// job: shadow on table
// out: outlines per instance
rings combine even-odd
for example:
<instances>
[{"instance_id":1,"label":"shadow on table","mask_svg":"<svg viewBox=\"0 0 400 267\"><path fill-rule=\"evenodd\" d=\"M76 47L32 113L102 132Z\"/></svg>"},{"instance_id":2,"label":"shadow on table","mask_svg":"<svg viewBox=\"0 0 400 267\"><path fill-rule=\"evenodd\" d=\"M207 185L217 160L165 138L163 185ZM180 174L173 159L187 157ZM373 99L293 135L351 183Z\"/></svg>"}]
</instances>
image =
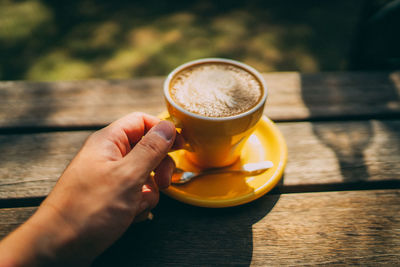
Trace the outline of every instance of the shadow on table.
<instances>
[{"instance_id":1,"label":"shadow on table","mask_svg":"<svg viewBox=\"0 0 400 267\"><path fill-rule=\"evenodd\" d=\"M181 203L162 195L159 204L154 211L155 220L133 225L120 240L96 260L93 266L150 266L159 266L168 265L181 266L250 265L253 251L253 243L252 226L269 213L280 198L280 194L268 194L255 201L241 206L229 208L213 209L194 207Z\"/></svg>"},{"instance_id":2,"label":"shadow on table","mask_svg":"<svg viewBox=\"0 0 400 267\"><path fill-rule=\"evenodd\" d=\"M369 146L374 135L371 118L379 118L390 134L396 135L396 138L400 138L400 133L395 125L384 119L396 116L390 109L390 103L395 103L400 101L400 96L396 87L400 85L393 80L391 86L387 86L388 75L380 73L371 73L368 75L376 75L376 88L364 82L365 87L358 90L352 90L352 79L361 79L356 83L363 85L362 78L367 74L362 74L358 75L353 73L351 76L339 78L337 75L327 75L318 77L311 75L301 75L302 86L301 90L303 100L308 109L312 120L327 120L324 122L312 122L313 132L317 138L334 152L338 160L343 180L347 182L354 182L368 180L370 176L368 172L368 167L365 161L365 151ZM376 100L381 105L375 109L374 104ZM387 107L382 107L383 102ZM383 86L378 86L381 84L386 84ZM338 122L331 122L334 120Z\"/></svg>"},{"instance_id":3,"label":"shadow on table","mask_svg":"<svg viewBox=\"0 0 400 267\"><path fill-rule=\"evenodd\" d=\"M7 185L9 177L11 187L16 181L27 180L32 181L31 175L32 171L32 166L38 165L38 162L46 162L46 160L51 154L49 150L50 140L48 135L39 134L35 135L25 135L25 133L30 133L29 128L39 127L44 124L50 115L58 110L58 106L55 100L48 104L40 106L37 102L46 99L57 99L53 96L55 93L50 83L17 83L14 90L7 89L5 90L0 90L0 98L7 99L11 99L11 103L20 96L18 94L24 94L24 99L30 99L33 101L26 101L21 111L15 114L9 114L8 121L4 123L7 127L3 130L3 125L0 126L0 152L0 169L5 166L10 169L14 169L13 173L14 177L3 176L2 185ZM25 156L21 158L21 150L23 150ZM16 134L3 134L3 132L8 133L18 133ZM30 144L24 147L19 144ZM23 184L19 184L20 188L25 186ZM44 179L49 177L40 177ZM18 194L21 192L12 192Z\"/></svg>"}]
</instances>

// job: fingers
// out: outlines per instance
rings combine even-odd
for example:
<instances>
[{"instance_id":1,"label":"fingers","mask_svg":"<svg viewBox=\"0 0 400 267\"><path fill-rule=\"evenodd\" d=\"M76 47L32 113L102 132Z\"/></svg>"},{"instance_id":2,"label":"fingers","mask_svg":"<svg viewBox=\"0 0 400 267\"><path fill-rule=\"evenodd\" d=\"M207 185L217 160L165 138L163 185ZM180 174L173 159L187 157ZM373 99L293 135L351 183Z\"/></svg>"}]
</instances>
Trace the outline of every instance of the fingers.
<instances>
[{"instance_id":1,"label":"fingers","mask_svg":"<svg viewBox=\"0 0 400 267\"><path fill-rule=\"evenodd\" d=\"M170 185L173 172L175 168L175 163L171 157L170 156L166 156L156 168L154 171L155 171L154 179L156 183L160 189L164 189L168 187Z\"/></svg>"},{"instance_id":2,"label":"fingers","mask_svg":"<svg viewBox=\"0 0 400 267\"><path fill-rule=\"evenodd\" d=\"M159 200L158 188L167 188L170 184L172 173L175 167L174 161L167 155L156 168L155 173L154 180L149 175L146 181L142 188L142 199L136 214L135 221L136 222L142 221L148 219L149 211L153 209L157 204Z\"/></svg>"},{"instance_id":3,"label":"fingers","mask_svg":"<svg viewBox=\"0 0 400 267\"><path fill-rule=\"evenodd\" d=\"M161 189L166 188L170 185L171 177L173 172L175 168L175 163L170 156L166 156L156 168L155 171L154 180L149 177L146 183L142 188L142 201L140 205L134 220L135 223L141 222L150 219L152 221L153 215L150 211L156 206L159 200L159 195L157 190L156 185Z\"/></svg>"},{"instance_id":4,"label":"fingers","mask_svg":"<svg viewBox=\"0 0 400 267\"><path fill-rule=\"evenodd\" d=\"M144 185L143 184L141 195L142 193L142 198L140 203L136 212L136 217L141 214L146 213L153 209L158 203L159 199L159 194L157 186L151 176L148 176L147 180Z\"/></svg>"},{"instance_id":5,"label":"fingers","mask_svg":"<svg viewBox=\"0 0 400 267\"><path fill-rule=\"evenodd\" d=\"M171 148L175 139L176 131L175 126L170 121L162 121L152 128L148 132L133 148L123 159L125 165L130 167L133 174L137 177L144 183L149 175L160 163L164 159Z\"/></svg>"},{"instance_id":6,"label":"fingers","mask_svg":"<svg viewBox=\"0 0 400 267\"><path fill-rule=\"evenodd\" d=\"M171 151L173 151L181 149L184 147L185 141L182 135L178 133L176 133L176 137L173 145L171 149Z\"/></svg>"},{"instance_id":7,"label":"fingers","mask_svg":"<svg viewBox=\"0 0 400 267\"><path fill-rule=\"evenodd\" d=\"M136 223L142 222L148 220L152 220L154 215L149 211L145 211L139 214L135 217L133 222Z\"/></svg>"},{"instance_id":8,"label":"fingers","mask_svg":"<svg viewBox=\"0 0 400 267\"><path fill-rule=\"evenodd\" d=\"M99 138L103 140L108 140L115 144L123 157L130 152L130 151L139 140L153 127L160 122L159 118L144 113L138 112L134 112L123 117L112 123L106 127L98 131L92 135L92 140L95 135L97 137L93 144L97 147L103 143L98 142ZM180 134L176 133L177 137L171 149L172 151L177 150L182 148L185 143L184 139Z\"/></svg>"},{"instance_id":9,"label":"fingers","mask_svg":"<svg viewBox=\"0 0 400 267\"><path fill-rule=\"evenodd\" d=\"M161 120L156 117L143 113L138 112L134 112L123 117L112 123L106 127L95 133L95 135L103 140L108 140L117 146L120 151L122 156L125 156L131 149L142 137L146 132ZM99 145L99 141L95 141L96 145Z\"/></svg>"},{"instance_id":10,"label":"fingers","mask_svg":"<svg viewBox=\"0 0 400 267\"><path fill-rule=\"evenodd\" d=\"M112 123L104 129L110 130L114 130L119 129L123 131L126 134L132 147L140 140L142 136L148 132L151 128L161 121L159 118L144 113L138 112L134 112L123 117ZM176 139L171 149L174 150L181 149L185 143L185 142L181 134L176 133Z\"/></svg>"},{"instance_id":11,"label":"fingers","mask_svg":"<svg viewBox=\"0 0 400 267\"><path fill-rule=\"evenodd\" d=\"M142 197L141 204L139 208L138 213L141 213L145 211L149 211L153 209L158 203L159 199L159 192L157 187L155 183L151 177L149 177L148 180L144 186L143 184L142 193Z\"/></svg>"},{"instance_id":12,"label":"fingers","mask_svg":"<svg viewBox=\"0 0 400 267\"><path fill-rule=\"evenodd\" d=\"M107 128L112 128L121 129L125 133L129 140L132 145L139 141L142 136L150 129L157 124L160 120L159 118L143 113L139 112L135 112L125 116L110 124Z\"/></svg>"}]
</instances>

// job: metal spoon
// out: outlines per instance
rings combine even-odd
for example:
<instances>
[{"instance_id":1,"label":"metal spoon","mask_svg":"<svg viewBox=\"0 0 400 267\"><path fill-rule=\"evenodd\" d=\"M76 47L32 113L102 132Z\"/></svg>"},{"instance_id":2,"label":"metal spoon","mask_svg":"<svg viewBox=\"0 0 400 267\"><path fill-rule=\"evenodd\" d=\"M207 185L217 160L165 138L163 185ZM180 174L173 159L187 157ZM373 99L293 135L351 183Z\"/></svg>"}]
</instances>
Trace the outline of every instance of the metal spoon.
<instances>
[{"instance_id":1,"label":"metal spoon","mask_svg":"<svg viewBox=\"0 0 400 267\"><path fill-rule=\"evenodd\" d=\"M241 174L247 176L253 176L258 175L264 172L270 168L273 167L273 163L270 161L262 161L264 162L252 163L245 164L239 169L226 169L222 168L216 169L211 169L196 173L197 172L191 172L185 171L179 168L176 168L172 177L171 184L183 184L188 182L197 177L202 176L215 174L228 173L234 173Z\"/></svg>"}]
</instances>

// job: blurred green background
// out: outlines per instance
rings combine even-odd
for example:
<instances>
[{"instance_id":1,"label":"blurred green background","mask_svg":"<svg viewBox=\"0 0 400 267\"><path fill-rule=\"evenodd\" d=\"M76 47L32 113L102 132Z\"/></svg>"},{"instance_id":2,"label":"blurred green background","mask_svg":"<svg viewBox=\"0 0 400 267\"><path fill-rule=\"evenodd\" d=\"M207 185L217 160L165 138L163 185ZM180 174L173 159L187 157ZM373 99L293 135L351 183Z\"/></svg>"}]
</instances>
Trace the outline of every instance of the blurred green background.
<instances>
[{"instance_id":1,"label":"blurred green background","mask_svg":"<svg viewBox=\"0 0 400 267\"><path fill-rule=\"evenodd\" d=\"M333 71L350 69L359 30L366 12L365 2L371 7L371 1L354 0L350 1L287 1L175 1L95 1L91 0L73 1L42 1L38 0L16 1L0 0L0 80L67 80L97 78L129 78L142 76L165 75L178 65L193 59L208 57L222 57L236 59L247 63L261 71L289 71L296 70L304 72ZM372 7L378 7L389 1L373 1Z\"/></svg>"}]
</instances>

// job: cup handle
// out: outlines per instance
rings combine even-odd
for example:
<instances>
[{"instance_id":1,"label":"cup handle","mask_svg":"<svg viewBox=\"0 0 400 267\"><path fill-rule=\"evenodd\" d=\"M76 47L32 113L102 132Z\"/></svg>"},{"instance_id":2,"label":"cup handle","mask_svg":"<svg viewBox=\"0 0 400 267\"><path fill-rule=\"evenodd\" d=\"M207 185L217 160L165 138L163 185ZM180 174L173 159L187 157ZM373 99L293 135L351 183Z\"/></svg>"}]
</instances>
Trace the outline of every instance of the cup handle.
<instances>
[{"instance_id":1,"label":"cup handle","mask_svg":"<svg viewBox=\"0 0 400 267\"><path fill-rule=\"evenodd\" d=\"M181 133L182 131L182 126L181 122L177 119L170 116L167 117L163 119L166 120L170 121L174 124L176 128L178 133ZM190 152L192 152L194 151L192 147L191 147L189 143L185 142L185 143L182 148L182 149L186 150Z\"/></svg>"}]
</instances>

